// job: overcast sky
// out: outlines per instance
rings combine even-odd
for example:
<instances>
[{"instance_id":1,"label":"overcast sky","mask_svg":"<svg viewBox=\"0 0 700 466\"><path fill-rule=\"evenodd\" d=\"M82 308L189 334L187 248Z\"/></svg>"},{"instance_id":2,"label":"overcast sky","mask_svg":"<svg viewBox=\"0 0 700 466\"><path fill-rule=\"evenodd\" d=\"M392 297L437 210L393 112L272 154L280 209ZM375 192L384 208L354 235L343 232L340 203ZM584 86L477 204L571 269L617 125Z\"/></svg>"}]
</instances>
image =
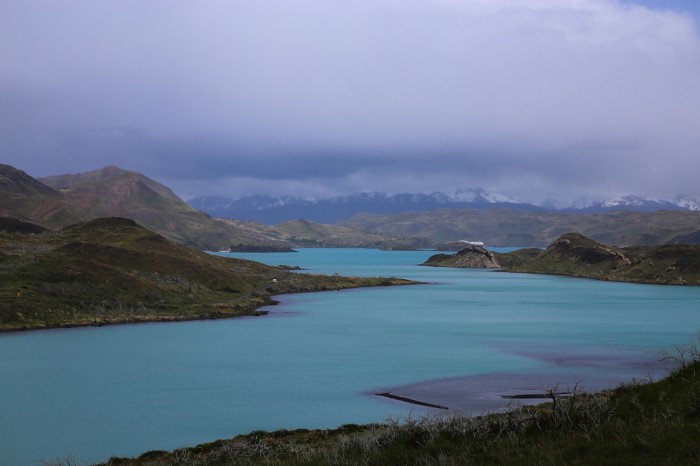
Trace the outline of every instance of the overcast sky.
<instances>
[{"instance_id":1,"label":"overcast sky","mask_svg":"<svg viewBox=\"0 0 700 466\"><path fill-rule=\"evenodd\" d=\"M696 0L211 0L0 0L0 160L36 176L82 172L110 165L138 171L167 184L184 198L202 195L288 194L315 198L362 191L427 192L481 187L528 201L597 199L632 193L649 196L700 195L700 2Z\"/></svg>"}]
</instances>

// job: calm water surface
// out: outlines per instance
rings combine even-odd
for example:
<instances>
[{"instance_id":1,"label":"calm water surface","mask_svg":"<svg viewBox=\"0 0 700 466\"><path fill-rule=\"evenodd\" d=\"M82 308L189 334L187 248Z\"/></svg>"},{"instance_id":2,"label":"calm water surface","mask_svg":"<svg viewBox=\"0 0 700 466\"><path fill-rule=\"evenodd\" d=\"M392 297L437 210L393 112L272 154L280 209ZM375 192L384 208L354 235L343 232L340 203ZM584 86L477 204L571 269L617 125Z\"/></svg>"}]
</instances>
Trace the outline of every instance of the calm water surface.
<instances>
[{"instance_id":1,"label":"calm water surface","mask_svg":"<svg viewBox=\"0 0 700 466\"><path fill-rule=\"evenodd\" d=\"M633 285L566 278L475 270L416 267L434 252L387 252L357 249L303 249L296 253L235 255L272 264L300 265L310 272L373 276L397 276L430 282L419 286L369 289L283 296L267 317L164 324L145 324L0 334L0 465L34 465L40 460L70 456L87 463L119 456L132 456L154 449L171 449L261 429L334 427L346 423L366 423L421 410L416 407L371 395L377 392L437 379L528 374L612 380L647 376L661 349L688 342L700 328L700 288Z\"/></svg>"}]
</instances>

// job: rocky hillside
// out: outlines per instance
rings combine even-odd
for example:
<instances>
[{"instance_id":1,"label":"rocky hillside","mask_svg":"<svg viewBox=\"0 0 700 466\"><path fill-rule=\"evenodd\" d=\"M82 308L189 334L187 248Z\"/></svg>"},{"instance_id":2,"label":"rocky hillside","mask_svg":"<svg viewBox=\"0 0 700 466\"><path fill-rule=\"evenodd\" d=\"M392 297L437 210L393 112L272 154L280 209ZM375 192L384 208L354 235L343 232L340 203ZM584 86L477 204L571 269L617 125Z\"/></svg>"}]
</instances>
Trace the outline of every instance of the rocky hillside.
<instances>
[{"instance_id":1,"label":"rocky hillside","mask_svg":"<svg viewBox=\"0 0 700 466\"><path fill-rule=\"evenodd\" d=\"M494 253L480 246L467 246L460 250L455 254L450 255L446 254L438 254L430 257L423 265L432 266L463 268L499 268L501 267Z\"/></svg>"},{"instance_id":2,"label":"rocky hillside","mask_svg":"<svg viewBox=\"0 0 700 466\"><path fill-rule=\"evenodd\" d=\"M178 244L139 225L132 220L121 218L102 218L39 234L0 233L0 330L81 325L100 325L112 323L230 317L255 313L258 306L270 302L270 294L408 283L397 279L358 279L298 274L250 261L218 257Z\"/></svg>"},{"instance_id":3,"label":"rocky hillside","mask_svg":"<svg viewBox=\"0 0 700 466\"><path fill-rule=\"evenodd\" d=\"M543 251L538 249L523 249L507 253L495 253L480 247L470 246L453 255L438 254L431 257L422 265L463 268L499 268L505 271L562 275L603 280L659 284L700 285L700 245L665 245L654 247L619 248L602 244L577 233L568 233L561 236Z\"/></svg>"}]
</instances>

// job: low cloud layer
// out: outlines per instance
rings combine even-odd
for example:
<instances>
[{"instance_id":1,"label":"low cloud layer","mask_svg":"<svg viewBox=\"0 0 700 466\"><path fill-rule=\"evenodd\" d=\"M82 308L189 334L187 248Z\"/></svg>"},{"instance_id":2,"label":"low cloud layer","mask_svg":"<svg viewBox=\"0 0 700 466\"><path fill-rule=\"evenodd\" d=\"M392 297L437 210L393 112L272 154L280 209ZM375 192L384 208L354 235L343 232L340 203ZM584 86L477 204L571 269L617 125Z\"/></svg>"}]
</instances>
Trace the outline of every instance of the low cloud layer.
<instances>
[{"instance_id":1,"label":"low cloud layer","mask_svg":"<svg viewBox=\"0 0 700 466\"><path fill-rule=\"evenodd\" d=\"M0 159L36 176L89 170L112 164L139 171L169 184L184 197L217 194L236 196L262 192L320 197L357 191L429 191L482 187L527 200L592 198L634 193L652 196L699 195L700 149L700 40L693 16L610 0L291 0L184 1L88 0L5 0L0 7Z\"/></svg>"}]
</instances>

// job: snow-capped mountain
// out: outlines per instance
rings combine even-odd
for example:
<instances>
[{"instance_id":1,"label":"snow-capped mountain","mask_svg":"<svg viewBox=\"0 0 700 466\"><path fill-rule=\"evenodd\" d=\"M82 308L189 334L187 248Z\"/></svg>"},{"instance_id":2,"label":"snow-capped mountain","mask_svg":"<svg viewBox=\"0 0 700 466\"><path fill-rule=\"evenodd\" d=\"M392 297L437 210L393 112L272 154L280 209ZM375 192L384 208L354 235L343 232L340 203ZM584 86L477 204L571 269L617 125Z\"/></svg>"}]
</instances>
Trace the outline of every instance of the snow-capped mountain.
<instances>
[{"instance_id":1,"label":"snow-capped mountain","mask_svg":"<svg viewBox=\"0 0 700 466\"><path fill-rule=\"evenodd\" d=\"M237 199L231 199L219 197L200 197L189 200L189 205L216 217L252 220L269 224L274 224L289 220L304 219L324 223L333 223L350 218L359 213L393 214L411 211L418 212L446 208L474 208L478 209L500 207L522 210L541 210L537 206L520 202L507 196L480 189L461 189L449 194L438 192L428 194L420 193L406 193L390 195L383 193L360 193L324 199L307 199L296 197L276 197L263 195L249 196Z\"/></svg>"},{"instance_id":2,"label":"snow-capped mountain","mask_svg":"<svg viewBox=\"0 0 700 466\"><path fill-rule=\"evenodd\" d=\"M524 211L538 211L600 213L619 210L645 212L664 210L700 210L700 199L677 197L670 200L644 198L639 196L624 196L596 202L578 202L563 206L559 204L556 208L525 203L501 194L480 189L461 189L451 193L406 193L390 195L383 193L360 193L324 199L307 199L290 196L277 197L264 195L249 196L237 199L218 197L198 197L189 201L190 206L216 217L250 220L268 224L274 224L290 220L303 219L324 223L336 223L350 218L359 213L388 214L396 214L406 212L421 212L445 208L457 209L464 208L482 209L491 208L506 208Z\"/></svg>"},{"instance_id":3,"label":"snow-capped mountain","mask_svg":"<svg viewBox=\"0 0 700 466\"><path fill-rule=\"evenodd\" d=\"M640 196L629 195L596 202L579 203L561 210L574 211L594 213L614 211L618 210L644 212L650 212L662 210L700 210L700 200L692 198L685 198L678 196L672 199L656 199L640 197Z\"/></svg>"},{"instance_id":4,"label":"snow-capped mountain","mask_svg":"<svg viewBox=\"0 0 700 466\"><path fill-rule=\"evenodd\" d=\"M479 203L483 202L493 204L524 204L524 203L513 198L502 194L488 191L481 189L471 189L467 190L459 189L451 195L446 195L451 202L475 202ZM433 193L437 195L441 193Z\"/></svg>"},{"instance_id":5,"label":"snow-capped mountain","mask_svg":"<svg viewBox=\"0 0 700 466\"><path fill-rule=\"evenodd\" d=\"M700 198L685 198L678 196L671 201L669 201L673 203L677 206L687 210L694 211L700 211Z\"/></svg>"}]
</instances>

